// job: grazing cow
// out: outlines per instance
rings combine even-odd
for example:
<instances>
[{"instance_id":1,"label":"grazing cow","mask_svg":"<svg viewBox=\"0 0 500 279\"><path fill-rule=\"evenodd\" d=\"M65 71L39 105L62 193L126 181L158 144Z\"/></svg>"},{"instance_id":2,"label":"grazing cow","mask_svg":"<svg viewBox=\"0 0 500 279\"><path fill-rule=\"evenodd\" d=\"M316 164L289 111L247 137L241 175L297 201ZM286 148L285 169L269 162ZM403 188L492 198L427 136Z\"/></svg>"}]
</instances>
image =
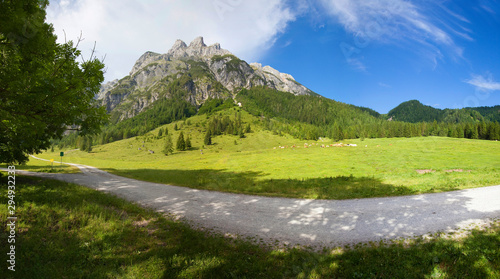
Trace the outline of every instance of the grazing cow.
<instances>
[{"instance_id":1,"label":"grazing cow","mask_svg":"<svg viewBox=\"0 0 500 279\"><path fill-rule=\"evenodd\" d=\"M152 154L154 154L154 151L150 150L148 151Z\"/></svg>"},{"instance_id":2,"label":"grazing cow","mask_svg":"<svg viewBox=\"0 0 500 279\"><path fill-rule=\"evenodd\" d=\"M138 150L141 150L141 148L138 148Z\"/></svg>"},{"instance_id":3,"label":"grazing cow","mask_svg":"<svg viewBox=\"0 0 500 279\"><path fill-rule=\"evenodd\" d=\"M277 147L273 147L274 151L276 148Z\"/></svg>"}]
</instances>

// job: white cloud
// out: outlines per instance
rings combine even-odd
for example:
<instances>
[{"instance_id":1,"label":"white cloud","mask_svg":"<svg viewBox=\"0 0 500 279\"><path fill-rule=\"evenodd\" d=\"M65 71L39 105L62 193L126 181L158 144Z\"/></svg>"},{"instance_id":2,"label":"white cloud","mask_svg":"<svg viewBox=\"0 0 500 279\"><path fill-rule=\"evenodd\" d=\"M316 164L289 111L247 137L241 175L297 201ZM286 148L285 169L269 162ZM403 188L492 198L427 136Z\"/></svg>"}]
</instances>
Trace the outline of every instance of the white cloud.
<instances>
[{"instance_id":1,"label":"white cloud","mask_svg":"<svg viewBox=\"0 0 500 279\"><path fill-rule=\"evenodd\" d=\"M477 90L486 91L495 91L500 90L500 82L494 81L492 76L489 73L487 77L485 77L481 75L472 75L472 78L463 82L465 82L472 85L476 87Z\"/></svg>"},{"instance_id":2,"label":"white cloud","mask_svg":"<svg viewBox=\"0 0 500 279\"><path fill-rule=\"evenodd\" d=\"M173 0L153 1L125 0L60 0L52 1L47 11L47 21L53 24L60 43L64 41L64 32L68 40L76 41L81 32L85 40L80 44L80 49L88 56L95 41L97 45L97 54L99 58L106 55L107 74L105 79L109 80L122 77L128 74L134 63L143 53L149 50L165 54L177 39L183 39L188 45L196 36L203 36L207 45L219 42L223 48L227 49L248 62L253 62L259 59L274 42L279 34L285 31L287 24L295 19L295 14L280 0L256 0L252 1L234 0L195 0L177 1Z\"/></svg>"},{"instance_id":3,"label":"white cloud","mask_svg":"<svg viewBox=\"0 0 500 279\"><path fill-rule=\"evenodd\" d=\"M458 35L467 40L472 40L469 34L454 30L456 29L467 30L457 23L455 29L445 24L439 17L444 15L456 19L461 23L469 23L466 18L449 10L442 6L426 2L419 6L417 1L395 0L320 0L328 13L336 19L345 29L356 37L364 37L369 41L375 41L394 44L409 44L414 51L427 53L428 58L433 62L441 57L440 49L446 49L452 56L461 57L464 50L457 46L451 34ZM428 56L429 51L433 52L433 56ZM418 47L425 50L419 50Z\"/></svg>"},{"instance_id":4,"label":"white cloud","mask_svg":"<svg viewBox=\"0 0 500 279\"><path fill-rule=\"evenodd\" d=\"M347 59L348 64L355 70L361 72L367 72L367 68L365 64L359 59L355 58L351 58Z\"/></svg>"}]
</instances>

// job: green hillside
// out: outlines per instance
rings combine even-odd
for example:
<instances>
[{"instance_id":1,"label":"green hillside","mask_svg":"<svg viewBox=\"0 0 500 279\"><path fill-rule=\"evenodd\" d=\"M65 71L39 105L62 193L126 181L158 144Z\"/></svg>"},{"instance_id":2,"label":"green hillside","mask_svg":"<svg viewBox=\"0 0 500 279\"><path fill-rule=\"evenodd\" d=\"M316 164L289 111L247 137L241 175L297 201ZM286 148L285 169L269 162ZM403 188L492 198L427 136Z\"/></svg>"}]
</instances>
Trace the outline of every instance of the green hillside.
<instances>
[{"instance_id":1,"label":"green hillside","mask_svg":"<svg viewBox=\"0 0 500 279\"><path fill-rule=\"evenodd\" d=\"M417 100L410 100L402 103L393 109L388 113L388 117L394 120L408 122L413 123L424 122L432 122L435 120L439 122L442 120L442 115L440 110L432 107L424 105Z\"/></svg>"},{"instance_id":2,"label":"green hillside","mask_svg":"<svg viewBox=\"0 0 500 279\"><path fill-rule=\"evenodd\" d=\"M476 111L478 112L487 120L495 122L500 122L500 105L496 105L498 106L488 107L479 107L467 108L467 109Z\"/></svg>"},{"instance_id":3,"label":"green hillside","mask_svg":"<svg viewBox=\"0 0 500 279\"><path fill-rule=\"evenodd\" d=\"M464 108L466 109L445 109L443 110L424 105L417 100L413 100L404 102L393 109L386 115L393 120L413 123L426 122L432 122L434 121L448 123L471 123L469 124L478 123L484 121L500 122L500 106L492 107Z\"/></svg>"},{"instance_id":4,"label":"green hillside","mask_svg":"<svg viewBox=\"0 0 500 279\"><path fill-rule=\"evenodd\" d=\"M197 115L159 127L143 135L92 147L92 152L76 151L67 152L64 158L65 162L80 163L97 167L119 175L143 180L209 190L260 195L320 199L344 199L404 195L445 191L498 184L500 180L497 159L500 152L498 142L438 137L390 138L342 140L342 148L339 142L329 138L322 138L318 140L302 140L284 133L280 135L266 129L265 118L255 116L240 108L235 107L210 114ZM191 147L184 151L175 148L182 132L183 139L190 138ZM163 154L167 138L171 138L174 148L173 153ZM38 156L47 159L58 159L59 149ZM209 130L211 134L211 144L205 144L205 138ZM417 170L430 172L421 175Z\"/></svg>"}]
</instances>

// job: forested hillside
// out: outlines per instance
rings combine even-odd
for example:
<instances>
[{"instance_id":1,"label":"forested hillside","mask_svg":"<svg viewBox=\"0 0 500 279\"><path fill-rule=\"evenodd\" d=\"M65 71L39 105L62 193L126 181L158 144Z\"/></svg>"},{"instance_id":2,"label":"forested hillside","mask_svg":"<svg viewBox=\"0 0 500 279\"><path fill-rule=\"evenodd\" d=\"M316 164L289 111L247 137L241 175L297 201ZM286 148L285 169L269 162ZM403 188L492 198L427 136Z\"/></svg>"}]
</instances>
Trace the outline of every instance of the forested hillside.
<instances>
[{"instance_id":1,"label":"forested hillside","mask_svg":"<svg viewBox=\"0 0 500 279\"><path fill-rule=\"evenodd\" d=\"M417 100L413 100L404 102L399 105L388 113L388 117L394 120L413 123L426 122L433 122L433 121L449 123L478 123L482 121L500 121L499 106L497 106L497 109L484 107L480 108L450 109L445 109L443 110L424 105Z\"/></svg>"},{"instance_id":2,"label":"forested hillside","mask_svg":"<svg viewBox=\"0 0 500 279\"><path fill-rule=\"evenodd\" d=\"M441 110L426 106L415 100L403 103L388 114L393 119L387 120L371 109L353 106L315 95L295 95L265 87L256 87L249 89L241 89L234 99L229 99L208 98L199 109L185 100L186 93L178 83L171 83L168 89L173 97L156 101L150 108L129 119L105 126L102 133L92 139L78 138L76 133L54 143L61 145L68 145L85 148L93 144L103 144L131 137L143 135L159 126L200 114L212 115L235 106L235 101L241 103L242 108L254 116L256 124L278 135L288 134L299 139L316 140L321 137L327 137L336 140L363 138L436 136L492 140L500 140L500 124L489 119L495 119L498 113L497 107L453 110ZM213 136L222 132L242 136L251 127L244 127L237 121L232 124L225 119L221 119L204 128Z\"/></svg>"},{"instance_id":3,"label":"forested hillside","mask_svg":"<svg viewBox=\"0 0 500 279\"><path fill-rule=\"evenodd\" d=\"M500 105L496 105L498 106L490 107L481 107L467 108L467 109L479 112L485 119L486 120L492 121L495 122L500 122Z\"/></svg>"}]
</instances>

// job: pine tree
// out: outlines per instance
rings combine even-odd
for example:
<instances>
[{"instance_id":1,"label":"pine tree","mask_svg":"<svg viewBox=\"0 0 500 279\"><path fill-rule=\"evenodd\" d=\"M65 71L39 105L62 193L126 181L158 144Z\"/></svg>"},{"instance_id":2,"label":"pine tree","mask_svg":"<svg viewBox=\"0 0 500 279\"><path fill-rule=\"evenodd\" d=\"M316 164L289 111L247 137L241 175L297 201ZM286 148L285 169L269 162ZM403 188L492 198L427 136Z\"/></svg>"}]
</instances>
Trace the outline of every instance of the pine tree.
<instances>
[{"instance_id":1,"label":"pine tree","mask_svg":"<svg viewBox=\"0 0 500 279\"><path fill-rule=\"evenodd\" d=\"M184 138L183 132L182 131L179 135L179 136L177 140L176 146L178 151L182 151L186 150L186 144Z\"/></svg>"},{"instance_id":2,"label":"pine tree","mask_svg":"<svg viewBox=\"0 0 500 279\"><path fill-rule=\"evenodd\" d=\"M211 133L210 129L208 129L205 135L204 142L205 145L210 145L212 144L211 137Z\"/></svg>"},{"instance_id":3,"label":"pine tree","mask_svg":"<svg viewBox=\"0 0 500 279\"><path fill-rule=\"evenodd\" d=\"M178 129L177 123L175 123L174 126L174 130L177 131Z\"/></svg>"},{"instance_id":4,"label":"pine tree","mask_svg":"<svg viewBox=\"0 0 500 279\"><path fill-rule=\"evenodd\" d=\"M172 154L173 152L173 144L172 139L170 135L167 135L165 141L164 148L162 152L166 155Z\"/></svg>"},{"instance_id":5,"label":"pine tree","mask_svg":"<svg viewBox=\"0 0 500 279\"><path fill-rule=\"evenodd\" d=\"M472 132L471 130L471 139L478 139L479 135L478 133L478 129L477 125L475 125L473 124L471 128Z\"/></svg>"},{"instance_id":6,"label":"pine tree","mask_svg":"<svg viewBox=\"0 0 500 279\"><path fill-rule=\"evenodd\" d=\"M248 123L245 129L245 133L250 133L251 132L251 128L250 123Z\"/></svg>"},{"instance_id":7,"label":"pine tree","mask_svg":"<svg viewBox=\"0 0 500 279\"><path fill-rule=\"evenodd\" d=\"M158 138L161 138L163 135L163 130L161 127L158 132Z\"/></svg>"},{"instance_id":8,"label":"pine tree","mask_svg":"<svg viewBox=\"0 0 500 279\"><path fill-rule=\"evenodd\" d=\"M185 141L186 149L187 150L191 149L192 147L191 141L189 135L188 135Z\"/></svg>"}]
</instances>

